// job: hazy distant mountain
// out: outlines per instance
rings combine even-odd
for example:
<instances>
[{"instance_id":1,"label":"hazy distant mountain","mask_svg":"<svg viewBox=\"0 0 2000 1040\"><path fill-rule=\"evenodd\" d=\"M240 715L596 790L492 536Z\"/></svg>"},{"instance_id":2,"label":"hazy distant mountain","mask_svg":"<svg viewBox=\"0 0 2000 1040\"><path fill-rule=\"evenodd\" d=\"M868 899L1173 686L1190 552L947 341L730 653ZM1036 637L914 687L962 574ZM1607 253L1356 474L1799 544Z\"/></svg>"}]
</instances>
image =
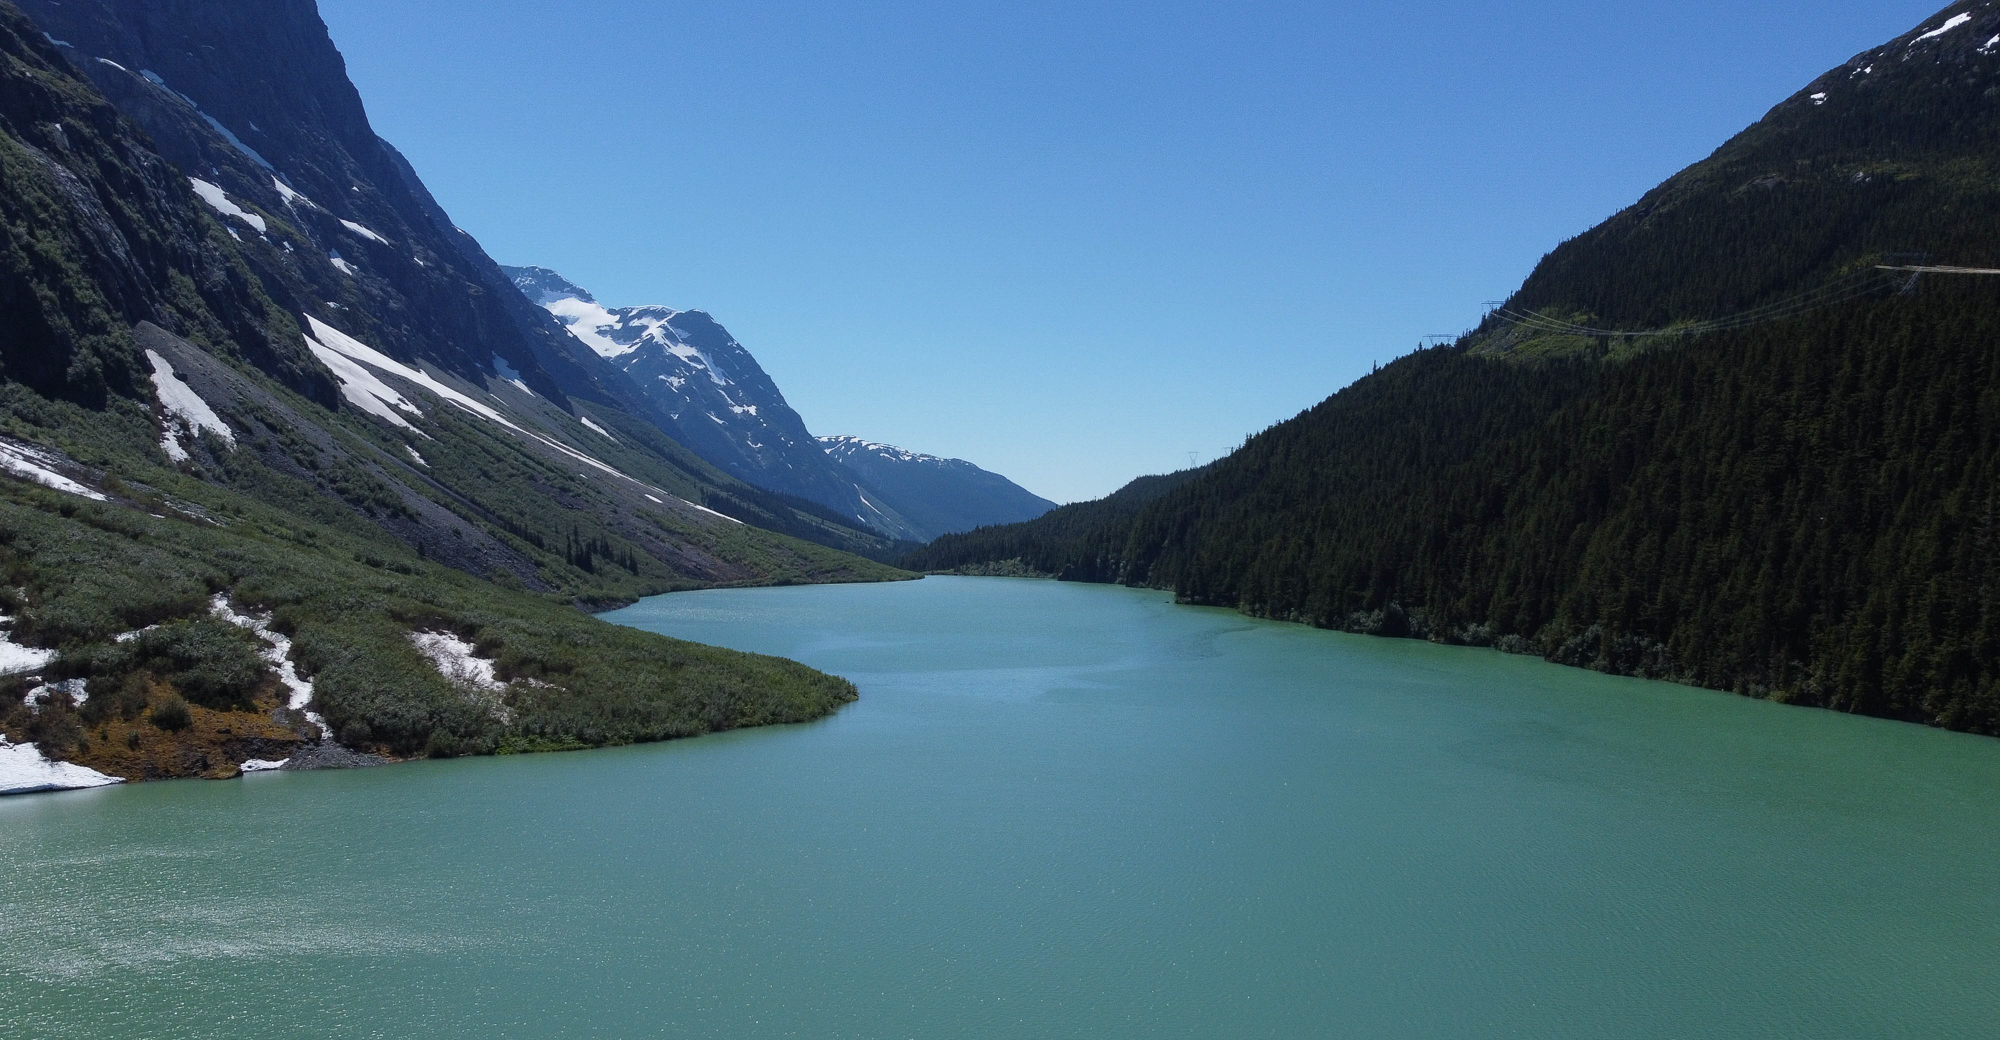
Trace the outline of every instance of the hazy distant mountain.
<instances>
[{"instance_id":1,"label":"hazy distant mountain","mask_svg":"<svg viewBox=\"0 0 2000 1040\"><path fill-rule=\"evenodd\" d=\"M1035 519L1055 508L1055 503L1032 494L1003 476L985 470L969 462L926 455L849 436L828 436L818 438L828 454L886 495L917 524L939 534L957 533L981 527Z\"/></svg>"}]
</instances>

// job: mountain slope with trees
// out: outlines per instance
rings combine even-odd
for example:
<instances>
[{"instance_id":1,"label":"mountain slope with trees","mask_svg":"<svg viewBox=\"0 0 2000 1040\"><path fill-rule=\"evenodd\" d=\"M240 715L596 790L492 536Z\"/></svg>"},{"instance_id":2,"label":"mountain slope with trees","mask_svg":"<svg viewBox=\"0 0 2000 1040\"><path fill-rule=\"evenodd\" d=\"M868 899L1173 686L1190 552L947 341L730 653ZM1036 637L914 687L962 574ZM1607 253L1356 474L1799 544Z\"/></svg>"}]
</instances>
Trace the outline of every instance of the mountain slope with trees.
<instances>
[{"instance_id":1,"label":"mountain slope with trees","mask_svg":"<svg viewBox=\"0 0 2000 1040\"><path fill-rule=\"evenodd\" d=\"M856 696L850 684L801 666L617 629L578 610L674 589L783 582L892 580L908 574L817 543L886 550L888 540L720 473L631 409L581 346L573 380L483 294L467 246L450 276L356 275L320 256L321 244L349 221L411 253L410 272L444 265L413 217L394 206L336 217L267 170L267 198L188 173L77 64L107 68L124 90L159 86L40 28L11 3L0 3L0 424L0 737L121 776L229 775L250 758L453 755L625 743L822 716ZM266 152L198 116L188 98L145 95L176 115L157 124L220 159L337 163L339 152ZM234 26L247 46L299 4L175 3L176 28ZM232 54L220 45L200 60L224 66Z\"/></svg>"},{"instance_id":2,"label":"mountain slope with trees","mask_svg":"<svg viewBox=\"0 0 2000 1040\"><path fill-rule=\"evenodd\" d=\"M1180 600L1345 630L1497 647L1570 664L1989 734L2000 734L2000 565L1993 550L2000 453L2000 280L1929 277L1913 286L1869 273L1893 254L1927 253L1941 263L1990 267L2000 255L2000 12L1989 3L1956 3L1897 40L1846 63L1629 210L1552 252L1506 309L1594 328L1649 330L1718 318L1811 292L1841 277L1875 278L1874 291L1782 320L1693 337L1559 336L1492 317L1457 344L1406 355L1138 509L1108 500L1022 525L942 539L905 562L930 569L1023 569L1173 589Z\"/></svg>"}]
</instances>

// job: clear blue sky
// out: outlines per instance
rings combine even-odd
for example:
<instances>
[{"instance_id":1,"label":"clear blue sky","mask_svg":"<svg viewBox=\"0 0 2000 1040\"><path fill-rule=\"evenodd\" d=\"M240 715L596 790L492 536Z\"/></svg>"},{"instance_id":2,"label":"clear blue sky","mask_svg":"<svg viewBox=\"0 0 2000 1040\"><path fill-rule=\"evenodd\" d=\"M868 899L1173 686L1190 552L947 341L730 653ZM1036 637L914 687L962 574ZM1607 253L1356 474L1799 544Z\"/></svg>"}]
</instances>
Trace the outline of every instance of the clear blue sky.
<instances>
[{"instance_id":1,"label":"clear blue sky","mask_svg":"<svg viewBox=\"0 0 2000 1040\"><path fill-rule=\"evenodd\" d=\"M445 207L503 263L552 266L611 304L660 304L711 311L759 358L815 433L847 433L980 463L1060 502L1100 496L1136 475L1204 462L1330 394L1430 334L1458 332L1518 284L1542 253L1628 204L1829 68L1924 21L1944 0L1677 0L1436 3L1120 2L659 2L655 0L320 0L378 130L409 156Z\"/></svg>"}]
</instances>

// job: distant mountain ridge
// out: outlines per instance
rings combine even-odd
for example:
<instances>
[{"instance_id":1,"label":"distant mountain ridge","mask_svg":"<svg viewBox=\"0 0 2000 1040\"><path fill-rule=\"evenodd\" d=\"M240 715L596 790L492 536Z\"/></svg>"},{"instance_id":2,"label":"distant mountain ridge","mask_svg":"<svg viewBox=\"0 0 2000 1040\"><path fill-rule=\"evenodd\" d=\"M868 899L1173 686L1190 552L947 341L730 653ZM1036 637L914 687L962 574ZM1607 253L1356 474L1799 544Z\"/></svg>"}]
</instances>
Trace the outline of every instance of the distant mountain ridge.
<instances>
[{"instance_id":1,"label":"distant mountain ridge","mask_svg":"<svg viewBox=\"0 0 2000 1040\"><path fill-rule=\"evenodd\" d=\"M829 455L884 493L906 514L925 529L945 535L987 526L1031 520L1056 508L1056 503L1037 496L1004 477L963 460L941 458L851 436L823 436L817 439Z\"/></svg>"},{"instance_id":2,"label":"distant mountain ridge","mask_svg":"<svg viewBox=\"0 0 2000 1040\"><path fill-rule=\"evenodd\" d=\"M1000 477L967 463L889 450L873 451L858 440L815 438L750 352L706 312L649 306L611 308L555 271L540 267L504 267L505 272L526 298L548 311L577 338L635 382L681 442L712 463L748 483L821 503L855 522L908 541L927 541L938 535L1037 516L1054 506Z\"/></svg>"}]
</instances>

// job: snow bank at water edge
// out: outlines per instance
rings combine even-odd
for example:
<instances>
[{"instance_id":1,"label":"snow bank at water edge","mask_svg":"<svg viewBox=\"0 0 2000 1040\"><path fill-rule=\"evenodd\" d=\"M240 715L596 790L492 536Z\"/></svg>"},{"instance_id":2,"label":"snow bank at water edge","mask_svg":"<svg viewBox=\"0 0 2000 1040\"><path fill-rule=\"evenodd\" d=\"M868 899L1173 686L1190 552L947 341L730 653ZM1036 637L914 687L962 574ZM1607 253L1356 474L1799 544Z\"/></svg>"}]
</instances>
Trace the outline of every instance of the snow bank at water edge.
<instances>
[{"instance_id":1,"label":"snow bank at water edge","mask_svg":"<svg viewBox=\"0 0 2000 1040\"><path fill-rule=\"evenodd\" d=\"M319 730L323 740L334 740L331 728L320 714L308 710L314 695L313 682L299 676L294 663L290 659L291 639L269 629L270 616L258 618L236 613L230 606L225 596L217 594L211 602L212 610L217 617L253 632L268 644L263 653L264 658L277 670L280 679L290 692L287 708L302 713L304 718Z\"/></svg>"},{"instance_id":2,"label":"snow bank at water edge","mask_svg":"<svg viewBox=\"0 0 2000 1040\"><path fill-rule=\"evenodd\" d=\"M245 774L260 772L265 772L281 770L289 763L289 759L276 761L258 760L253 759L245 762L240 767L241 772Z\"/></svg>"},{"instance_id":3,"label":"snow bank at water edge","mask_svg":"<svg viewBox=\"0 0 2000 1040\"><path fill-rule=\"evenodd\" d=\"M76 764L48 761L34 744L15 745L0 737L0 796L56 791L88 789L123 783L123 778L112 777Z\"/></svg>"}]
</instances>

